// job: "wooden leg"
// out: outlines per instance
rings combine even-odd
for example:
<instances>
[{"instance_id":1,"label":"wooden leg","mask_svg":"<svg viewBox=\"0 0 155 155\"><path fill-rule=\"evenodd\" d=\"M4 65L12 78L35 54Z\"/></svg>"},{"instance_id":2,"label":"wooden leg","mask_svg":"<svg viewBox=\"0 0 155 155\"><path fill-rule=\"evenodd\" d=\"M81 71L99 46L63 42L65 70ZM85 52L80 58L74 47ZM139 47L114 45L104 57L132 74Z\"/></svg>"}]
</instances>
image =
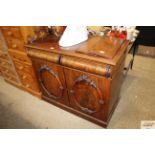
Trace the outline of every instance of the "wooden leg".
<instances>
[{"instance_id":1,"label":"wooden leg","mask_svg":"<svg viewBox=\"0 0 155 155\"><path fill-rule=\"evenodd\" d=\"M134 58L138 48L138 44L135 44L133 48L133 60L132 58L130 69L134 68L133 67Z\"/></svg>"},{"instance_id":2,"label":"wooden leg","mask_svg":"<svg viewBox=\"0 0 155 155\"><path fill-rule=\"evenodd\" d=\"M133 60L132 58L130 68L132 70L134 58Z\"/></svg>"}]
</instances>

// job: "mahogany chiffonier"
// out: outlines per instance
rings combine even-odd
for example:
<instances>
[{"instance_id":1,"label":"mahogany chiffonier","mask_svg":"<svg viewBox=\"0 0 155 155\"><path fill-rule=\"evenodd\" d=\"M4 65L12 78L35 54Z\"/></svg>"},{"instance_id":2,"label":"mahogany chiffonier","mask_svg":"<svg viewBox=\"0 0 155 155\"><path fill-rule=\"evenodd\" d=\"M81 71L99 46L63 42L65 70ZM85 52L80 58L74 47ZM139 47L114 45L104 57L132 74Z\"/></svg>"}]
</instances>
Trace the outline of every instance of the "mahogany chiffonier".
<instances>
[{"instance_id":1,"label":"mahogany chiffonier","mask_svg":"<svg viewBox=\"0 0 155 155\"><path fill-rule=\"evenodd\" d=\"M18 87L22 86L21 85L21 83L18 75L15 69L15 67L8 52L8 49L2 33L1 34L1 29L0 32L0 67L1 73L5 80L6 81Z\"/></svg>"},{"instance_id":2,"label":"mahogany chiffonier","mask_svg":"<svg viewBox=\"0 0 155 155\"><path fill-rule=\"evenodd\" d=\"M124 64L127 52L129 41L119 39L110 37L90 37L87 41L71 47L63 48L59 46L57 40L50 38L34 42L34 43L26 45L28 54L31 58L34 66L42 94L43 99L51 103L64 109L88 120L98 124L104 127L106 127L118 102L120 95L121 86L124 78L123 72Z\"/></svg>"},{"instance_id":3,"label":"mahogany chiffonier","mask_svg":"<svg viewBox=\"0 0 155 155\"><path fill-rule=\"evenodd\" d=\"M38 27L26 26L2 26L1 29L5 39L8 47L8 51L14 63L17 73L19 76L21 82L21 86L20 88L29 92L36 96L41 97L41 93L37 82L33 67L32 68L32 63L30 59L27 55L26 50L24 46L24 44L28 43L28 41L32 42L31 41L36 39L35 33L34 30Z\"/></svg>"}]
</instances>

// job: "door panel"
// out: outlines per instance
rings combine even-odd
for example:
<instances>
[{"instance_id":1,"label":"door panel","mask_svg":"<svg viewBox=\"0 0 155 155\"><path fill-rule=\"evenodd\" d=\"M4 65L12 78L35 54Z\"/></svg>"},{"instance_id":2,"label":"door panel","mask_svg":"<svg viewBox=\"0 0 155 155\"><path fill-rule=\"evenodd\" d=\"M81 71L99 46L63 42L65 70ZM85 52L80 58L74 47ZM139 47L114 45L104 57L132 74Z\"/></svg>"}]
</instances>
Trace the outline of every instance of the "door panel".
<instances>
[{"instance_id":1,"label":"door panel","mask_svg":"<svg viewBox=\"0 0 155 155\"><path fill-rule=\"evenodd\" d=\"M39 84L43 94L43 96L47 97L49 100L52 99L64 104L68 105L68 100L66 88L64 75L62 67L59 66L55 64L47 62L47 61L37 59L33 59L33 63L35 67L37 75L39 82Z\"/></svg>"},{"instance_id":2,"label":"door panel","mask_svg":"<svg viewBox=\"0 0 155 155\"><path fill-rule=\"evenodd\" d=\"M69 93L70 103L73 108L89 115L91 115L97 118L104 120L106 119L105 114L106 116L107 102L107 95L109 94L106 94L107 83L106 79L101 77L89 74L84 72L67 69L65 69L65 74L67 78L67 80L66 80Z\"/></svg>"}]
</instances>

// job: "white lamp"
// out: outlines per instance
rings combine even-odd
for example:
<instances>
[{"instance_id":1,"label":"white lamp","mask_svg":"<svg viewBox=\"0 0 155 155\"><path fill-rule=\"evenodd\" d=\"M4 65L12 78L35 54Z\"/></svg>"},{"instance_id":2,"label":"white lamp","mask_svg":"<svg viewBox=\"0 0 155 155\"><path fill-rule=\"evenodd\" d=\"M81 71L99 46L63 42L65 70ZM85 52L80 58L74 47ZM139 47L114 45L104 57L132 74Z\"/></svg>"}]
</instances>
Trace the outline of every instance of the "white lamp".
<instances>
[{"instance_id":1,"label":"white lamp","mask_svg":"<svg viewBox=\"0 0 155 155\"><path fill-rule=\"evenodd\" d=\"M88 39L88 35L87 26L67 26L64 32L59 41L59 45L63 47L66 47L75 45L87 40Z\"/></svg>"}]
</instances>

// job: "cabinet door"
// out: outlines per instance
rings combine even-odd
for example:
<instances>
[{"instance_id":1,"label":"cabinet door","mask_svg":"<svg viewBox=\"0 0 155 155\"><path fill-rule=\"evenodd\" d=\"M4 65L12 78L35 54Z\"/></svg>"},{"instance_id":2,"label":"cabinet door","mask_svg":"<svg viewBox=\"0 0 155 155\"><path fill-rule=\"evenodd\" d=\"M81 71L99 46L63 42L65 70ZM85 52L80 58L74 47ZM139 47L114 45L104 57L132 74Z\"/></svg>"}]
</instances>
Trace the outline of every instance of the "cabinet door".
<instances>
[{"instance_id":1,"label":"cabinet door","mask_svg":"<svg viewBox=\"0 0 155 155\"><path fill-rule=\"evenodd\" d=\"M37 59L33 59L33 63L35 67L35 69L37 73L37 75L39 82L40 87L42 91L42 93L44 97L52 102L52 100L57 101L61 103L69 105L68 104L68 99L67 95L65 82L63 70L61 67L55 64L51 63L41 60Z\"/></svg>"},{"instance_id":2,"label":"cabinet door","mask_svg":"<svg viewBox=\"0 0 155 155\"><path fill-rule=\"evenodd\" d=\"M107 80L105 78L78 71L67 69L65 69L66 80L69 93L70 103L73 108L80 111L84 113L100 119L105 120L106 119L107 105L107 94L108 96L106 89L108 86Z\"/></svg>"}]
</instances>

